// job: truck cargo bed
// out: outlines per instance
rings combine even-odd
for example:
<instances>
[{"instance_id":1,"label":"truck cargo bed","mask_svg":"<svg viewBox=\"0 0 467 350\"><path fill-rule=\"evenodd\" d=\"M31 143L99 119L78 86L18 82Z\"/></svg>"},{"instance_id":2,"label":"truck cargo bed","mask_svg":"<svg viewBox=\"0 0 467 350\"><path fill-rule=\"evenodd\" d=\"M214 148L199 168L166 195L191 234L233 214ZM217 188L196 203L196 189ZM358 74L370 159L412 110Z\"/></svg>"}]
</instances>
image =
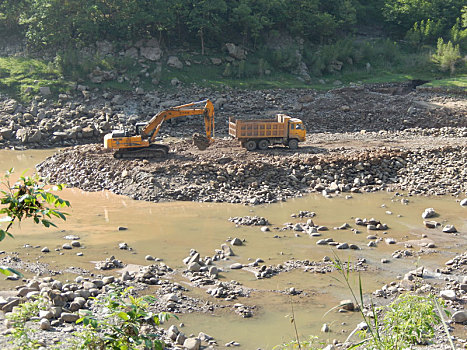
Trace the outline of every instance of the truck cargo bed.
<instances>
[{"instance_id":1,"label":"truck cargo bed","mask_svg":"<svg viewBox=\"0 0 467 350\"><path fill-rule=\"evenodd\" d=\"M266 138L283 138L287 136L287 124L280 120L279 116L277 119L267 119L245 120L232 120L232 118L229 119L229 135L239 139Z\"/></svg>"}]
</instances>

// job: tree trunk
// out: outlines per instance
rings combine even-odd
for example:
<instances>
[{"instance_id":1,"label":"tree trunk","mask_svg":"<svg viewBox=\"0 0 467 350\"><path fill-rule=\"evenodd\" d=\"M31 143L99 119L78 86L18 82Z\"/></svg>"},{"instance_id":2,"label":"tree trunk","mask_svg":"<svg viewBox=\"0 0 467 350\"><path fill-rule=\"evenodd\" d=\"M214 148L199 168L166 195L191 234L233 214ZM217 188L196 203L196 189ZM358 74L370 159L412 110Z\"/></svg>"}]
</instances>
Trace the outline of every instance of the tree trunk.
<instances>
[{"instance_id":1,"label":"tree trunk","mask_svg":"<svg viewBox=\"0 0 467 350\"><path fill-rule=\"evenodd\" d=\"M203 55L205 54L204 41L204 35L203 28L201 28L199 32L200 33L201 45L201 51L202 49L201 54Z\"/></svg>"}]
</instances>

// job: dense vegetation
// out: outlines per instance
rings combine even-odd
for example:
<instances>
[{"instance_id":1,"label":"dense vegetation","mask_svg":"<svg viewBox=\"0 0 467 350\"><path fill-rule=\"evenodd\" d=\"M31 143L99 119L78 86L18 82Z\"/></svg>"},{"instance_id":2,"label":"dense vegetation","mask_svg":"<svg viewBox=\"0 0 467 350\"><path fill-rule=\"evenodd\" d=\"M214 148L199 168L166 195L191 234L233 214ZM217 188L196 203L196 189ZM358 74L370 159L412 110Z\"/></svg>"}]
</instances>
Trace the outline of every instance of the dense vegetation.
<instances>
[{"instance_id":1,"label":"dense vegetation","mask_svg":"<svg viewBox=\"0 0 467 350\"><path fill-rule=\"evenodd\" d=\"M405 38L416 44L435 44L439 37L452 40L466 48L467 7L464 0L341 0L335 1L317 0L107 0L5 0L0 3L0 23L4 30L20 30L33 46L52 45L65 46L94 43L97 38L115 41L132 40L147 37L156 37L167 45L176 45L187 42L216 47L222 45L226 39L248 46L255 47L264 43L276 33L283 32L304 38L312 43L330 43L345 35L354 33L363 25L380 26L395 39Z\"/></svg>"},{"instance_id":2,"label":"dense vegetation","mask_svg":"<svg viewBox=\"0 0 467 350\"><path fill-rule=\"evenodd\" d=\"M312 78L339 74L342 82L369 79L376 74L396 76L420 72L419 79L439 71L452 75L455 71L463 75L467 70L466 60L461 58L467 53L467 6L465 0L194 0L3 0L0 4L0 33L24 38L32 52L56 52L55 60L48 67L51 72L58 71L71 80L88 75L92 66L119 71L119 66L130 74L132 66L121 60L104 60L96 56L83 67L80 48L94 45L96 41L108 40L123 49L127 43L149 38L156 38L162 48L170 50L184 48L185 52L196 53L202 57L221 54L226 42L232 42L245 48L249 54L246 60L202 71L203 79L213 76L227 80L263 79L266 71L273 75L296 74L301 62L306 64L307 71ZM193 67L179 73L186 74L185 81L200 81L200 73ZM0 76L11 76L10 68L0 66ZM170 79L164 68L156 80ZM43 78L32 76L32 80L37 81Z\"/></svg>"}]
</instances>

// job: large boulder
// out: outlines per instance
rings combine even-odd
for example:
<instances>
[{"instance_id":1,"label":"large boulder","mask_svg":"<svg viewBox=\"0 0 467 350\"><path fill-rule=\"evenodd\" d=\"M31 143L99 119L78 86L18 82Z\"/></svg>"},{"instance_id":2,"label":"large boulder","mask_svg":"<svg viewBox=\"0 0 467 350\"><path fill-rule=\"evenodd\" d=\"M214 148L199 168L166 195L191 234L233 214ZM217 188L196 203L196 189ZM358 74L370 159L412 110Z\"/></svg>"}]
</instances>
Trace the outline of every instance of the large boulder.
<instances>
[{"instance_id":1,"label":"large boulder","mask_svg":"<svg viewBox=\"0 0 467 350\"><path fill-rule=\"evenodd\" d=\"M174 68L181 69L183 68L183 64L179 59L177 56L171 56L168 58L167 65Z\"/></svg>"},{"instance_id":2,"label":"large boulder","mask_svg":"<svg viewBox=\"0 0 467 350\"><path fill-rule=\"evenodd\" d=\"M434 209L432 208L426 208L422 214L422 217L423 219L432 218L436 216L436 213Z\"/></svg>"},{"instance_id":3,"label":"large boulder","mask_svg":"<svg viewBox=\"0 0 467 350\"><path fill-rule=\"evenodd\" d=\"M246 51L242 48L232 43L226 43L225 46L227 50L229 55L234 58L239 60L243 60L246 59L246 55L247 55Z\"/></svg>"},{"instance_id":4,"label":"large boulder","mask_svg":"<svg viewBox=\"0 0 467 350\"><path fill-rule=\"evenodd\" d=\"M201 342L199 339L195 338L189 338L185 340L183 344L183 348L187 350L199 350L200 348Z\"/></svg>"},{"instance_id":5,"label":"large boulder","mask_svg":"<svg viewBox=\"0 0 467 350\"><path fill-rule=\"evenodd\" d=\"M44 96L50 95L51 94L51 90L50 87L44 86L39 88L39 93Z\"/></svg>"},{"instance_id":6,"label":"large boulder","mask_svg":"<svg viewBox=\"0 0 467 350\"><path fill-rule=\"evenodd\" d=\"M3 128L1 129L0 130L0 135L4 140L7 139L11 139L13 136L13 130L9 128Z\"/></svg>"},{"instance_id":7,"label":"large boulder","mask_svg":"<svg viewBox=\"0 0 467 350\"><path fill-rule=\"evenodd\" d=\"M461 310L456 312L452 315L452 320L457 323L462 323L467 322L467 311Z\"/></svg>"},{"instance_id":8,"label":"large boulder","mask_svg":"<svg viewBox=\"0 0 467 350\"><path fill-rule=\"evenodd\" d=\"M34 129L33 131L32 129L30 133L29 133L27 142L39 142L42 140L43 136L40 130L38 130Z\"/></svg>"},{"instance_id":9,"label":"large boulder","mask_svg":"<svg viewBox=\"0 0 467 350\"><path fill-rule=\"evenodd\" d=\"M16 130L16 138L22 142L24 142L22 143L28 142L28 133L29 135L28 129L24 128L23 128Z\"/></svg>"},{"instance_id":10,"label":"large boulder","mask_svg":"<svg viewBox=\"0 0 467 350\"><path fill-rule=\"evenodd\" d=\"M10 114L13 114L18 106L17 100L11 99L4 102L2 108L0 109L4 111L3 112Z\"/></svg>"},{"instance_id":11,"label":"large boulder","mask_svg":"<svg viewBox=\"0 0 467 350\"><path fill-rule=\"evenodd\" d=\"M133 58L137 58L138 56L138 49L134 47L131 47L126 50L125 51L125 56L128 57Z\"/></svg>"},{"instance_id":12,"label":"large boulder","mask_svg":"<svg viewBox=\"0 0 467 350\"><path fill-rule=\"evenodd\" d=\"M107 55L112 53L113 51L113 44L107 41L98 41L100 42L96 42L96 44L97 50L100 55Z\"/></svg>"},{"instance_id":13,"label":"large boulder","mask_svg":"<svg viewBox=\"0 0 467 350\"><path fill-rule=\"evenodd\" d=\"M140 50L140 55L147 59L151 61L159 61L162 55L162 51L158 45L157 46L147 47L141 47Z\"/></svg>"}]
</instances>

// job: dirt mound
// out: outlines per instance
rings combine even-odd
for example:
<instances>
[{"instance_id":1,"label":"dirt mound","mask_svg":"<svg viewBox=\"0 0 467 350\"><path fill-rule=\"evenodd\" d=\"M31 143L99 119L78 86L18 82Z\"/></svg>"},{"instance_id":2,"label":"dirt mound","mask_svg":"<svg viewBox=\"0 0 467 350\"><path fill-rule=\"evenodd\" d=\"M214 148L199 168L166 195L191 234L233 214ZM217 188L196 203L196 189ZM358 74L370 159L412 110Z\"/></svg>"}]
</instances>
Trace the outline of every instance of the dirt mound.
<instances>
[{"instance_id":1,"label":"dirt mound","mask_svg":"<svg viewBox=\"0 0 467 350\"><path fill-rule=\"evenodd\" d=\"M63 183L89 191L109 190L132 198L151 201L170 200L245 203L252 204L271 203L302 195L309 192L321 192L328 197L341 192L379 191L389 187L400 188L417 193L444 194L459 194L467 189L467 175L463 166L467 160L467 148L447 147L428 150L404 150L384 147L372 149L331 149L318 153L314 147L301 147L297 153L281 147L262 152L247 152L232 140L219 140L206 151L199 151L187 141L175 143L168 158L164 160L117 160L100 145L77 146L62 150L38 165L38 172L50 178L53 183ZM460 181L452 182L452 172L459 174Z\"/></svg>"}]
</instances>

